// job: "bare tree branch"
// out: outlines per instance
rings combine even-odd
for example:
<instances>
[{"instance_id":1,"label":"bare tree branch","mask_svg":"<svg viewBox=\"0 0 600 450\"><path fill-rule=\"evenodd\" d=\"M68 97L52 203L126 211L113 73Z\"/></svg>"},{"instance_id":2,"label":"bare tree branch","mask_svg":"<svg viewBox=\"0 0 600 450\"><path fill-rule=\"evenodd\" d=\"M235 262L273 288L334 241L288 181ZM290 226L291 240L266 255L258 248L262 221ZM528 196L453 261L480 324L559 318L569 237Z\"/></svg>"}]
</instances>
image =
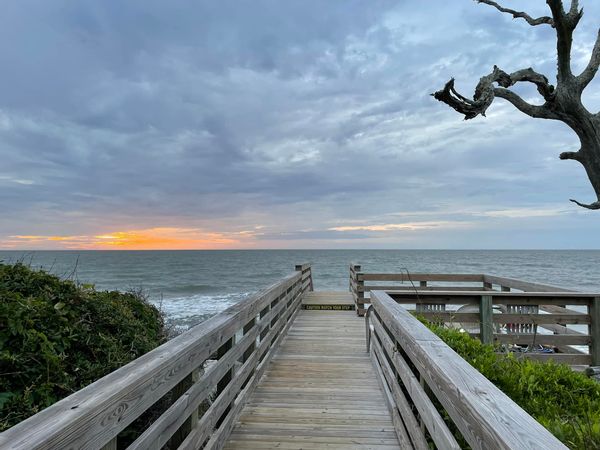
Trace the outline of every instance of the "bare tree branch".
<instances>
[{"instance_id":1,"label":"bare tree branch","mask_svg":"<svg viewBox=\"0 0 600 450\"><path fill-rule=\"evenodd\" d=\"M571 3L569 14L573 15L578 13L579 9L579 0L572 0Z\"/></svg>"},{"instance_id":2,"label":"bare tree branch","mask_svg":"<svg viewBox=\"0 0 600 450\"><path fill-rule=\"evenodd\" d=\"M441 91L432 94L436 99L447 104L460 113L465 115L465 121L480 115L485 116L486 111L493 101L496 95L509 101L521 111L533 117L539 117L553 119L558 119L557 115L544 106L537 106L529 104L516 94L506 88L512 86L518 82L530 82L536 85L539 93L543 96L546 101L551 101L554 97L554 87L549 83L547 78L530 68L520 70L509 75L495 65L492 73L481 78L476 88L473 100L468 99L457 92L454 87L454 79L450 80ZM494 88L493 83L496 83L506 89Z\"/></svg>"},{"instance_id":3,"label":"bare tree branch","mask_svg":"<svg viewBox=\"0 0 600 450\"><path fill-rule=\"evenodd\" d=\"M597 201L593 203L589 204L584 204L574 199L570 199L570 201L578 205L578 206L592 210L596 210L600 209L600 201Z\"/></svg>"},{"instance_id":4,"label":"bare tree branch","mask_svg":"<svg viewBox=\"0 0 600 450\"><path fill-rule=\"evenodd\" d=\"M438 100L447 104L464 116L465 120L484 115L496 97L506 100L523 113L535 118L558 120L570 127L577 135L582 147L577 151L568 151L560 154L560 160L576 160L583 165L597 198L596 202L585 204L575 200L570 200L583 208L600 210L600 112L592 115L582 104L581 95L600 69L600 30L596 39L588 65L576 78L572 72L571 57L574 31L583 15L579 0L571 0L567 13L564 0L545 0L551 11L551 17L533 18L526 13L505 8L493 0L476 0L477 2L489 5L504 13L510 14L515 18L522 18L532 26L546 24L551 25L555 30L557 41L557 84L556 88L549 83L546 77L530 68L520 70L509 75L495 66L491 73L481 78L477 86L472 100L465 97L456 91L453 78L442 89L432 95ZM545 101L544 105L533 105L508 88L519 82L529 82L534 84Z\"/></svg>"},{"instance_id":5,"label":"bare tree branch","mask_svg":"<svg viewBox=\"0 0 600 450\"><path fill-rule=\"evenodd\" d=\"M589 63L582 73L578 77L578 83L579 81L581 92L592 81L598 70L600 66L600 30L599 30Z\"/></svg>"},{"instance_id":6,"label":"bare tree branch","mask_svg":"<svg viewBox=\"0 0 600 450\"><path fill-rule=\"evenodd\" d=\"M581 162L582 160L582 155L579 149L578 151L574 152L562 152L558 157L562 160L575 160Z\"/></svg>"},{"instance_id":7,"label":"bare tree branch","mask_svg":"<svg viewBox=\"0 0 600 450\"><path fill-rule=\"evenodd\" d=\"M533 18L525 12L516 11L508 8L503 7L494 1L490 0L475 0L479 3L483 3L494 7L501 12L511 14L515 18L522 18L527 21L530 25L534 26L546 24L550 25L554 28L554 23L552 17L545 16L537 18Z\"/></svg>"},{"instance_id":8,"label":"bare tree branch","mask_svg":"<svg viewBox=\"0 0 600 450\"><path fill-rule=\"evenodd\" d=\"M546 0L552 13L553 21L557 37L557 54L558 72L557 76L559 83L567 81L572 77L571 64L571 52L573 31L574 31L581 17L583 12L577 9L578 3L572 5L569 13L567 14L564 9L562 0Z\"/></svg>"},{"instance_id":9,"label":"bare tree branch","mask_svg":"<svg viewBox=\"0 0 600 450\"><path fill-rule=\"evenodd\" d=\"M530 82L536 84L538 91L546 101L552 101L555 95L554 85L549 84L547 77L534 71L531 67L527 69L523 69L510 74L509 78L512 81L511 86L522 81ZM508 85L503 87L509 87Z\"/></svg>"},{"instance_id":10,"label":"bare tree branch","mask_svg":"<svg viewBox=\"0 0 600 450\"><path fill-rule=\"evenodd\" d=\"M551 119L558 120L559 118L556 114L544 106L537 106L529 103L522 99L519 95L508 89L504 88L494 88L494 95L497 97L502 98L508 101L519 110L525 114L529 115L531 117L536 118Z\"/></svg>"}]
</instances>

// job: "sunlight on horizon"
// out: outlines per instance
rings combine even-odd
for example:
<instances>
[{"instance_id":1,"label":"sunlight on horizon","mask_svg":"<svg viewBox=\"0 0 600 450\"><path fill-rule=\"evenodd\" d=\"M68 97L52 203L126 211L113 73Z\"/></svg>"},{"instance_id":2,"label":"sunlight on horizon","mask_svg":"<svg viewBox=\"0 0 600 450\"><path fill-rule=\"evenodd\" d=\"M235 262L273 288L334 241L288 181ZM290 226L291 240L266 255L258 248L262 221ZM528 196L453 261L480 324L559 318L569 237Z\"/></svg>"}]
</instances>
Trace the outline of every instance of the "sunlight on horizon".
<instances>
[{"instance_id":1,"label":"sunlight on horizon","mask_svg":"<svg viewBox=\"0 0 600 450\"><path fill-rule=\"evenodd\" d=\"M246 231L237 233L206 232L199 229L189 228L165 227L111 232L106 234L92 235L57 236L47 235L15 235L0 243L4 248L17 250L43 246L49 249L100 250L112 249L125 250L175 250L198 249L225 249L243 245L250 233Z\"/></svg>"}]
</instances>

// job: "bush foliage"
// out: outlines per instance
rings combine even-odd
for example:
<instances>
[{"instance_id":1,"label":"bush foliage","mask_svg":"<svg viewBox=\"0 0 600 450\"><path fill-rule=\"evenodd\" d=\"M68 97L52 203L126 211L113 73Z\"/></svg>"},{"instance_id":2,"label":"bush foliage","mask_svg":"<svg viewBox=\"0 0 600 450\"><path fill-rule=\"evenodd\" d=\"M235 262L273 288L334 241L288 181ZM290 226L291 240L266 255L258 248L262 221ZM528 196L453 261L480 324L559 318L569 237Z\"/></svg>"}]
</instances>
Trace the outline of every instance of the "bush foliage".
<instances>
[{"instance_id":1,"label":"bush foliage","mask_svg":"<svg viewBox=\"0 0 600 450\"><path fill-rule=\"evenodd\" d=\"M8 265L0 263L0 431L8 428L158 346L166 340L166 331L161 313L138 293L101 292L88 285L78 285L71 281L62 280L43 271L35 271L22 264Z\"/></svg>"},{"instance_id":2,"label":"bush foliage","mask_svg":"<svg viewBox=\"0 0 600 450\"><path fill-rule=\"evenodd\" d=\"M496 353L497 349L491 345L486 345L462 332L427 323L430 328L454 350L565 444L574 449L600 449L600 384L581 373L574 372L569 366L551 361L543 363L522 358L518 359L511 354L501 355Z\"/></svg>"}]
</instances>

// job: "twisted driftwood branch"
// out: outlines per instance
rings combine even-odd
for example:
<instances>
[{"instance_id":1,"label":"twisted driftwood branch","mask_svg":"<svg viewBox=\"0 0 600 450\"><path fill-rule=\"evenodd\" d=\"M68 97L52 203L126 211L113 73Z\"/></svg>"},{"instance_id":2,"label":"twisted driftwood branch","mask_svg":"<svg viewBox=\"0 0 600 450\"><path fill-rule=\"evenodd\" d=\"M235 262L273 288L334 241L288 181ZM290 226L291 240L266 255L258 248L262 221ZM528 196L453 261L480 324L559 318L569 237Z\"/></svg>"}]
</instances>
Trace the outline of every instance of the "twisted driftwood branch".
<instances>
[{"instance_id":1,"label":"twisted driftwood branch","mask_svg":"<svg viewBox=\"0 0 600 450\"><path fill-rule=\"evenodd\" d=\"M573 76L571 65L571 52L573 40L573 33L583 15L583 10L579 8L579 0L572 0L567 12L561 0L545 0L552 15L535 18L526 13L507 8L492 0L474 0L493 7L516 18L523 18L530 26L549 25L555 29L557 44L557 83L556 87L549 83L548 78L530 68L517 71L509 74L495 66L491 73L481 78L477 85L472 99L463 96L455 88L454 79L450 79L443 89L432 94L438 100L445 103L463 115L466 121L480 115L484 116L496 97L506 100L519 110L530 117L563 121L578 135L582 147L576 152L568 151L560 154L560 160L576 160L582 164L595 191L598 201L588 204L573 200L577 205L589 209L600 209L600 112L590 113L583 105L581 99L582 92L594 78L600 67L600 30L595 42L589 63L579 76ZM535 84L538 92L544 100L544 105L534 105L529 103L509 88L519 82L529 82Z\"/></svg>"}]
</instances>

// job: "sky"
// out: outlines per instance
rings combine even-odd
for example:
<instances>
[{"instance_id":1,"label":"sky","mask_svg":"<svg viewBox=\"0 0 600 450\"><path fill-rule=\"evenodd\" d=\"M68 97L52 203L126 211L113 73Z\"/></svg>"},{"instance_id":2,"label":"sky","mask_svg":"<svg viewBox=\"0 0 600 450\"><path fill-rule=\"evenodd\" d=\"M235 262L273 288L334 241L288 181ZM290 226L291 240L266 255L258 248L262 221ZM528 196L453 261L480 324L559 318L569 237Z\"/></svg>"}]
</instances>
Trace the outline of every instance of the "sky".
<instances>
[{"instance_id":1,"label":"sky","mask_svg":"<svg viewBox=\"0 0 600 450\"><path fill-rule=\"evenodd\" d=\"M561 123L529 118L498 98L485 116L469 121L429 96L453 76L460 91L471 96L478 79L490 72L494 64L508 72L532 66L555 82L555 38L550 26L532 27L473 0L220 0L129 0L5 0L0 24L0 249L435 248L527 248L600 248L600 213L576 207L569 198L588 203L597 200L581 164L557 159L560 152L578 150L577 136ZM586 65L600 21L600 1L581 0L585 13L574 38L573 65L576 72ZM544 0L504 0L503 5L538 15L548 15ZM589 110L600 111L600 79L596 79L588 88L583 100ZM516 90L531 102L542 103L534 88L520 85Z\"/></svg>"}]
</instances>

